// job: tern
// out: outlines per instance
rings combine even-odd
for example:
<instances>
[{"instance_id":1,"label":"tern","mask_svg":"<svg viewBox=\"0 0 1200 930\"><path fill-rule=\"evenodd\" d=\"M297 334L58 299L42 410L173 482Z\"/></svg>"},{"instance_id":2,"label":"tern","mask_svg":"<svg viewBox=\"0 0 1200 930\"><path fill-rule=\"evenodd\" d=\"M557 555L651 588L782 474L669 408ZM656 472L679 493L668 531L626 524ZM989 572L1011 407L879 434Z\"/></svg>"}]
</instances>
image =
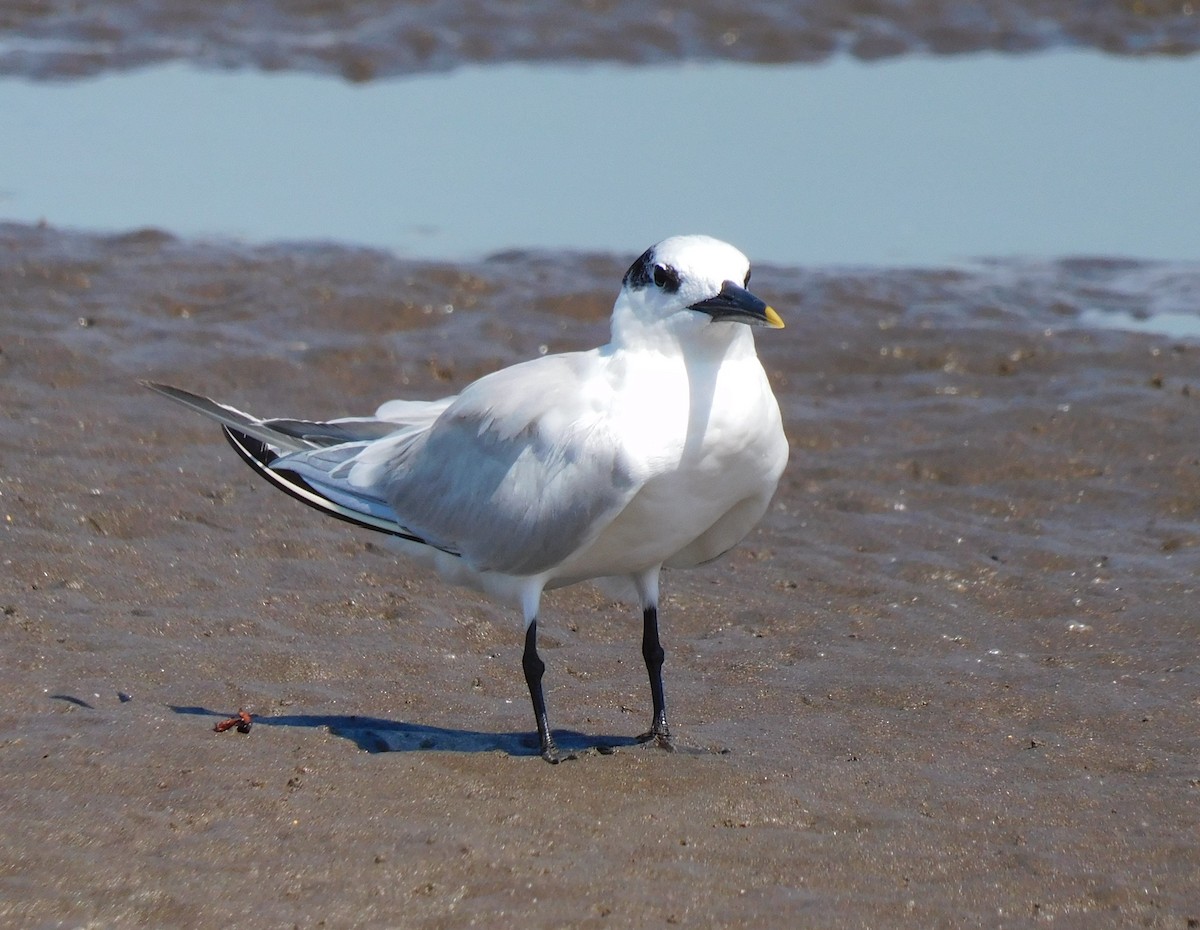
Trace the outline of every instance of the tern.
<instances>
[{"instance_id":1,"label":"tern","mask_svg":"<svg viewBox=\"0 0 1200 930\"><path fill-rule=\"evenodd\" d=\"M392 400L372 415L321 422L286 418L261 419L179 388L147 381L142 384L221 424L227 441L256 473L274 486L330 516L394 537L403 551L431 566L446 580L475 588L523 609L525 628L522 668L531 699L542 757L553 763L565 758L551 734L542 685L545 666L536 648L542 591L588 580L613 577L631 581L643 609L642 653L651 685L651 727L637 739L670 749L658 615L660 574L663 568L689 568L713 561L739 543L765 514L789 455L779 408L755 348L753 327L783 328L775 309L748 291L751 264L742 251L708 236L670 237L646 250L627 271L613 309L609 344L591 350L543 356L485 375L452 397L431 401Z\"/></svg>"}]
</instances>

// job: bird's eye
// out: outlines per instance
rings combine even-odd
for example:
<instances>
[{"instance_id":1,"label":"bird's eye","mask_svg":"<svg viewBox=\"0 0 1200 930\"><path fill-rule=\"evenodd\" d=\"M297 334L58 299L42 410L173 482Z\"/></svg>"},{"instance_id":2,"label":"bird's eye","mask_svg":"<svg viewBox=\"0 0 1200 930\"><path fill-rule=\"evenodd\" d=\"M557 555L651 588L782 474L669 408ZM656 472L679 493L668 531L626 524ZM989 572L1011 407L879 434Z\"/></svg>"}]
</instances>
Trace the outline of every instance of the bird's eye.
<instances>
[{"instance_id":1,"label":"bird's eye","mask_svg":"<svg viewBox=\"0 0 1200 930\"><path fill-rule=\"evenodd\" d=\"M751 277L751 271L748 269L745 276L743 287L748 287Z\"/></svg>"},{"instance_id":2,"label":"bird's eye","mask_svg":"<svg viewBox=\"0 0 1200 930\"><path fill-rule=\"evenodd\" d=\"M653 280L655 285L660 288L672 292L677 291L680 285L680 280L677 272L673 269L667 266L661 265L655 265L653 271Z\"/></svg>"}]
</instances>

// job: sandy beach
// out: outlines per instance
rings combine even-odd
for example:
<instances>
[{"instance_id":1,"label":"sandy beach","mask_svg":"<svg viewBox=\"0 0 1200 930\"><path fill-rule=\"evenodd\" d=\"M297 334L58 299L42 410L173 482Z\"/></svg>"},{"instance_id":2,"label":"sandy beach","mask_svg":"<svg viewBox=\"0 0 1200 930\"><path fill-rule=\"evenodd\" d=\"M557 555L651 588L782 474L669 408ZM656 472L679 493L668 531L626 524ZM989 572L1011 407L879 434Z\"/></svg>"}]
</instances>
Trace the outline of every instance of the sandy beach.
<instances>
[{"instance_id":1,"label":"sandy beach","mask_svg":"<svg viewBox=\"0 0 1200 930\"><path fill-rule=\"evenodd\" d=\"M1085 310L1151 314L1167 306L1195 307L1200 268L1113 261L1029 261L941 271L755 268L755 286L789 322L757 340L782 406L793 458L764 525L721 564L665 576L666 683L682 752L628 745L649 714L636 616L589 586L549 595L542 639L554 725L569 746L618 745L555 767L536 758L521 668L518 613L443 584L397 558L372 534L325 520L256 480L210 426L137 386L137 378L168 380L256 412L328 416L361 412L392 396L442 397L487 371L539 353L598 345L627 256L576 255L569 266L519 252L465 265L417 263L349 247L192 242L153 230L106 237L11 224L0 227L0 373L4 386L0 683L0 924L7 927L734 927L1195 926L1200 914L1196 578L1200 465L1194 424L1200 387L1196 343L1089 325ZM255 715L250 734L212 729L240 707Z\"/></svg>"}]
</instances>

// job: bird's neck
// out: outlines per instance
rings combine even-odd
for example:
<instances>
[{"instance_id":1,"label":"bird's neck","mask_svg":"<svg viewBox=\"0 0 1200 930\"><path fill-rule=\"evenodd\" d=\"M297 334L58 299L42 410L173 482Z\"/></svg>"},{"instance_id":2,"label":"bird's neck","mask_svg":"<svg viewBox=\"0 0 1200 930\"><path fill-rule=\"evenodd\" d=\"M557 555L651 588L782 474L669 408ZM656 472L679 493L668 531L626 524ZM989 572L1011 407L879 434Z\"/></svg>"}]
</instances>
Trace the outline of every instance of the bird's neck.
<instances>
[{"instance_id":1,"label":"bird's neck","mask_svg":"<svg viewBox=\"0 0 1200 930\"><path fill-rule=\"evenodd\" d=\"M648 322L627 314L615 313L612 322L610 343L606 348L611 351L658 354L698 360L709 358L715 362L756 355L753 334L748 325L732 322L709 321L697 314L695 319L679 316Z\"/></svg>"}]
</instances>

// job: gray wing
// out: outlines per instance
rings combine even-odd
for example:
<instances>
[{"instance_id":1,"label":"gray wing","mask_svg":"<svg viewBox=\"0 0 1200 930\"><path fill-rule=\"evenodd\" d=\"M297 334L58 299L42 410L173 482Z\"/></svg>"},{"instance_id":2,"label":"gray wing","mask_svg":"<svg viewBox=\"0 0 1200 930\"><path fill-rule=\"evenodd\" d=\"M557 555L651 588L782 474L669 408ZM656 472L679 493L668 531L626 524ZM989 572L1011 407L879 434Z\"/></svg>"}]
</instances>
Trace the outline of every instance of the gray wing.
<instances>
[{"instance_id":1,"label":"gray wing","mask_svg":"<svg viewBox=\"0 0 1200 930\"><path fill-rule=\"evenodd\" d=\"M322 502L387 523L390 531L464 557L475 569L517 575L537 574L555 566L595 537L633 498L641 483L609 421L612 389L596 374L597 358L595 352L542 357L489 375L471 384L460 396L433 402L392 402L381 407L374 420L317 424L304 421L261 421L209 401L200 411L256 438L264 429L283 454L264 463L273 477L297 475L317 500L286 490L325 510ZM361 434L349 441L339 441L342 429L372 431L383 428L388 432L381 439ZM191 394L186 401L196 410L197 398Z\"/></svg>"},{"instance_id":2,"label":"gray wing","mask_svg":"<svg viewBox=\"0 0 1200 930\"><path fill-rule=\"evenodd\" d=\"M576 353L539 358L486 376L468 387L410 450L387 463L384 496L405 525L421 536L460 553L477 569L520 575L536 574L551 568L596 536L624 507L641 486L617 436L612 434L609 418L610 390L604 379L588 377L598 363L595 353Z\"/></svg>"},{"instance_id":3,"label":"gray wing","mask_svg":"<svg viewBox=\"0 0 1200 930\"><path fill-rule=\"evenodd\" d=\"M144 381L140 384L223 425L225 436L241 457L263 478L297 499L336 518L416 542L428 543L403 526L387 502L370 488L361 491L343 478L356 461L370 451L403 449L428 428L452 402L453 397L431 402L413 401L392 401L380 408L374 417L313 421L284 418L261 419L210 399L169 385ZM294 462L299 466L292 470L287 463Z\"/></svg>"},{"instance_id":4,"label":"gray wing","mask_svg":"<svg viewBox=\"0 0 1200 930\"><path fill-rule=\"evenodd\" d=\"M258 439L278 454L348 443L367 443L393 434L398 430L415 425L427 428L449 404L452 398L431 402L390 402L382 406L375 417L343 418L330 421L315 421L286 418L260 419L230 406L173 386L149 381L139 381L142 385L190 409L241 433Z\"/></svg>"}]
</instances>

